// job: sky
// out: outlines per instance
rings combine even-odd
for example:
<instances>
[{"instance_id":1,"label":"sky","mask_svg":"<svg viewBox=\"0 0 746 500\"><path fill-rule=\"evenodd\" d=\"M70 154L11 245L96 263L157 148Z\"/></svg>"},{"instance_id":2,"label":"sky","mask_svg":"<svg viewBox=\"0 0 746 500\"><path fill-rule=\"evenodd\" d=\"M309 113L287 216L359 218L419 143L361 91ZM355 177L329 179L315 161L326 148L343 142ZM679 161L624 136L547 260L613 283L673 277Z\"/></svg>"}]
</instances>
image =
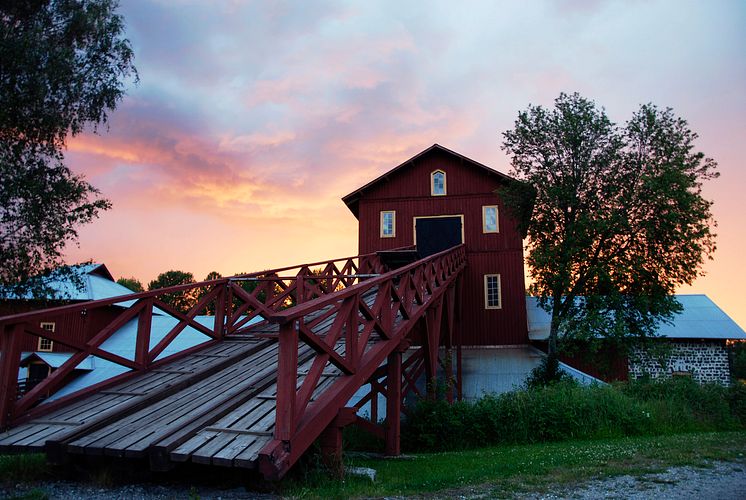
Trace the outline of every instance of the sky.
<instances>
[{"instance_id":1,"label":"sky","mask_svg":"<svg viewBox=\"0 0 746 500\"><path fill-rule=\"evenodd\" d=\"M68 262L88 260L105 263L115 277L134 277L146 284L164 270L177 269L192 272L198 280L214 270L226 275L357 254L357 222L340 198L436 142L507 174L510 160L501 149L502 135L529 104L550 106L560 92L578 92L604 108L612 120L622 124L644 102L672 108L700 135L696 147L719 163L720 178L705 184L704 195L714 201L718 249L705 267L706 275L680 293L705 293L746 329L744 248L746 244L746 169L746 3L738 1L550 1L420 2L386 1L337 2L122 0L120 8L135 55L140 82L128 84L127 95L111 115L107 130L84 133L68 140L67 163L111 200L114 207L79 232L79 246L68 248Z\"/></svg>"}]
</instances>

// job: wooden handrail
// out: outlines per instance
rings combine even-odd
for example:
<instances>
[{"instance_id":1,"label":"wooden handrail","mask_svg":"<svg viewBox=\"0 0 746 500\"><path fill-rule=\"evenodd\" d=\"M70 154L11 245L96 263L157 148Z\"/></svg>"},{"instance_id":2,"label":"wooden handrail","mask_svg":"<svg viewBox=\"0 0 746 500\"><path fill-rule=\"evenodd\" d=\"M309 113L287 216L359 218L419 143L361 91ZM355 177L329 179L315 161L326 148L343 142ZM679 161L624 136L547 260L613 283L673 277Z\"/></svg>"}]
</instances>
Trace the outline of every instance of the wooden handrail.
<instances>
[{"instance_id":1,"label":"wooden handrail","mask_svg":"<svg viewBox=\"0 0 746 500\"><path fill-rule=\"evenodd\" d=\"M464 247L463 243L445 250L386 273L353 285L333 294L325 295L288 309L278 312L267 317L269 321L280 323L280 324L297 319L326 305L367 290L397 276L405 274L429 262L435 261L441 257Z\"/></svg>"}]
</instances>

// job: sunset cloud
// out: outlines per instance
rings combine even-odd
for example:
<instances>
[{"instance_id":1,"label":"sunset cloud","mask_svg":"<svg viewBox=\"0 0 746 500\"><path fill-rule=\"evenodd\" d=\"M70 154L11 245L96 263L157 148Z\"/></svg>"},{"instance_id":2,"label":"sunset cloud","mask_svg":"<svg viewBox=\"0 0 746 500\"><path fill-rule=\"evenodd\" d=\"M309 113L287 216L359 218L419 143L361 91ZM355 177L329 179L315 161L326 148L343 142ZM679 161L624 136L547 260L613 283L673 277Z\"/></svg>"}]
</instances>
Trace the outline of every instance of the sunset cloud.
<instances>
[{"instance_id":1,"label":"sunset cloud","mask_svg":"<svg viewBox=\"0 0 746 500\"><path fill-rule=\"evenodd\" d=\"M706 277L691 290L707 293L746 326L746 306L736 285L746 280L738 255L746 242L741 200L746 178L743 167L746 106L746 9L740 2L598 2L594 1L484 2L247 2L236 0L218 3L159 1L124 2L121 7L141 78L111 117L108 131L70 138L67 161L112 200L115 208L81 231L80 248L71 250L70 258L103 260L116 275L134 275L145 281L170 268L180 267L201 277L211 270L230 273L356 253L356 222L339 198L436 142L507 173L510 165L500 149L501 135L529 103L549 105L561 91L577 91L606 107L612 119L622 122L643 102L672 107L700 133L700 148L720 162L721 180L707 187L720 222L718 251Z\"/></svg>"}]
</instances>

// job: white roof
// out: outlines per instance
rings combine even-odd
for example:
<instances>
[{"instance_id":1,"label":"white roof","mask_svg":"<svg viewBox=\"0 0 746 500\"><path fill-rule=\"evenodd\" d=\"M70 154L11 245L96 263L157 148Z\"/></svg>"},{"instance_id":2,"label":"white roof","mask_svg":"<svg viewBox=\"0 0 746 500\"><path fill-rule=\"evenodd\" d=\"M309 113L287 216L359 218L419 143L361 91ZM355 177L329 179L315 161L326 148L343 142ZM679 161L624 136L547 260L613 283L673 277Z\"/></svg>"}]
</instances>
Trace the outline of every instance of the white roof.
<instances>
[{"instance_id":1,"label":"white roof","mask_svg":"<svg viewBox=\"0 0 746 500\"><path fill-rule=\"evenodd\" d=\"M115 282L108 270L103 264L84 264L70 267L74 272L80 276L82 288L77 287L68 276L51 274L48 278L45 278L45 284L53 290L55 294L54 299L81 301L98 300L135 293L129 289ZM30 300L37 298L29 291L22 295L20 299ZM9 294L4 298L13 299L19 298L13 294Z\"/></svg>"},{"instance_id":2,"label":"white roof","mask_svg":"<svg viewBox=\"0 0 746 500\"><path fill-rule=\"evenodd\" d=\"M52 368L58 368L68 360L74 353L66 353L44 352L38 351L36 352L23 352L21 358L21 366L26 361L35 356ZM94 369L92 357L89 356L78 364L75 369L78 370L92 370Z\"/></svg>"},{"instance_id":3,"label":"white roof","mask_svg":"<svg viewBox=\"0 0 746 500\"><path fill-rule=\"evenodd\" d=\"M674 316L671 323L661 322L657 331L657 335L664 338L687 339L741 339L746 340L746 332L705 295L675 295L676 299L683 305L682 311ZM548 338L550 329L551 315L538 306L538 297L526 297L526 303L528 320L529 338L533 340L544 340Z\"/></svg>"}]
</instances>

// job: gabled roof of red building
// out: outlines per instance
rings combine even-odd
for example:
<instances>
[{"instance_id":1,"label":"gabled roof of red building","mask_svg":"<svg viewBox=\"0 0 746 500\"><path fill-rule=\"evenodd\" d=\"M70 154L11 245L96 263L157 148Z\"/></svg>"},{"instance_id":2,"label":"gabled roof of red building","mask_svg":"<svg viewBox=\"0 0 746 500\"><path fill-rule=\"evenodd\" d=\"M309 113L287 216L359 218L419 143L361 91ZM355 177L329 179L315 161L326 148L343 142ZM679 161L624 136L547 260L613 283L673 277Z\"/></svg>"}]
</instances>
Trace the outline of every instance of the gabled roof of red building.
<instances>
[{"instance_id":1,"label":"gabled roof of red building","mask_svg":"<svg viewBox=\"0 0 746 500\"><path fill-rule=\"evenodd\" d=\"M454 151L444 147L436 143L373 180L352 192L342 198L342 200L356 217L358 216L358 202L364 193L380 183L389 180L393 174L409 166L418 159L436 150L443 152L461 160L467 165L481 170L504 181L514 181L514 179L485 165Z\"/></svg>"}]
</instances>

